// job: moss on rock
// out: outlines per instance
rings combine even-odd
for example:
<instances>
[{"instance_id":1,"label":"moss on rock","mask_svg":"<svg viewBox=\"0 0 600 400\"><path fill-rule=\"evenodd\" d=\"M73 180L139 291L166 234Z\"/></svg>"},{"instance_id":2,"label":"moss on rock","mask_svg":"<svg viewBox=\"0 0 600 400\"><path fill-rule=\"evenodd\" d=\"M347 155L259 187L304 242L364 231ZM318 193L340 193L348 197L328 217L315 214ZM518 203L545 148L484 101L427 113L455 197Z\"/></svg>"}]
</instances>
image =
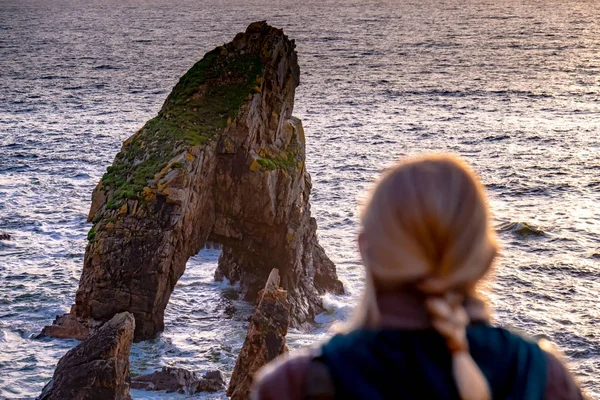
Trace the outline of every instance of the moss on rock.
<instances>
[{"instance_id":1,"label":"moss on rock","mask_svg":"<svg viewBox=\"0 0 600 400\"><path fill-rule=\"evenodd\" d=\"M255 160L263 167L263 169L271 171L276 169L289 171L302 165L302 160L298 160L299 156L298 149L291 147L277 153L264 149L260 153L260 157Z\"/></svg>"},{"instance_id":2,"label":"moss on rock","mask_svg":"<svg viewBox=\"0 0 600 400\"><path fill-rule=\"evenodd\" d=\"M88 232L87 237L88 241L92 241L95 238L96 232L93 226Z\"/></svg>"},{"instance_id":3,"label":"moss on rock","mask_svg":"<svg viewBox=\"0 0 600 400\"><path fill-rule=\"evenodd\" d=\"M115 210L124 199L146 199L141 193L151 179L166 166L172 158L191 147L207 143L217 134L227 127L230 120L236 116L241 106L255 90L263 69L261 62L257 57L243 54L233 48L221 46L208 53L182 77L169 96L157 116L146 123L144 127L124 143L123 148L101 179L105 192L109 194L107 208Z\"/></svg>"}]
</instances>

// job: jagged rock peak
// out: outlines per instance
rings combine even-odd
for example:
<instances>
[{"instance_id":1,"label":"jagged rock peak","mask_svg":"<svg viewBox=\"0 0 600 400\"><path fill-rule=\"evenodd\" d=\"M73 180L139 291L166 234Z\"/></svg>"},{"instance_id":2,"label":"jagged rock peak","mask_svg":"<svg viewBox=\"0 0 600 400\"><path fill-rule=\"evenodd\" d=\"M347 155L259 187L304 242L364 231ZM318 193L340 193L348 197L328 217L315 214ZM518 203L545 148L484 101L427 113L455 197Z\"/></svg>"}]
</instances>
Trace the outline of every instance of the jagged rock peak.
<instances>
[{"instance_id":1,"label":"jagged rock peak","mask_svg":"<svg viewBox=\"0 0 600 400\"><path fill-rule=\"evenodd\" d=\"M93 192L89 219L94 225L89 232L83 270L75 303L69 315L58 318L47 334L60 337L89 332L120 311L130 311L136 318L135 340L149 339L163 329L164 311L177 280L183 273L188 259L210 242L223 246L216 277L239 282L246 300L254 300L273 267L280 269L283 288L287 289L295 327L307 323L322 309L320 295L327 291L344 292L334 266L316 240L316 220L310 216L310 177L305 167L305 139L301 121L292 116L295 90L299 83L299 70L295 45L282 31L262 22L252 24L232 41L209 52L180 79L158 114L127 141Z\"/></svg>"},{"instance_id":2,"label":"jagged rock peak","mask_svg":"<svg viewBox=\"0 0 600 400\"><path fill-rule=\"evenodd\" d=\"M124 312L116 315L102 326L98 331L69 351L59 360L52 379L44 388L37 400L92 399L102 399L129 400L129 356L134 334L135 322L132 314Z\"/></svg>"},{"instance_id":3,"label":"jagged rock peak","mask_svg":"<svg viewBox=\"0 0 600 400\"><path fill-rule=\"evenodd\" d=\"M280 281L278 269L273 269L264 288L259 294L259 300L249 326L247 336L237 360L230 382L227 393L232 400L247 400L249 396L254 374L263 366L278 356L288 351L286 344L286 336L290 318L289 305L286 291L279 286Z\"/></svg>"}]
</instances>

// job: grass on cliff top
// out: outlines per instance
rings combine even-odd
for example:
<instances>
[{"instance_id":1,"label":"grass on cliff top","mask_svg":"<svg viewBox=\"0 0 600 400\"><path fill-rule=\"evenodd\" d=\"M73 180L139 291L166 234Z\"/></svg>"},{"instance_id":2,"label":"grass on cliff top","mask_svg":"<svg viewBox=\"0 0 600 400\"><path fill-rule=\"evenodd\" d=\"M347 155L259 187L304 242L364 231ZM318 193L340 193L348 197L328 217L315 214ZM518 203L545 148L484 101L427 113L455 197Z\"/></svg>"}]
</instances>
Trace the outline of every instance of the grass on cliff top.
<instances>
[{"instance_id":1,"label":"grass on cliff top","mask_svg":"<svg viewBox=\"0 0 600 400\"><path fill-rule=\"evenodd\" d=\"M107 208L114 209L126 198L139 198L141 192L151 179L166 166L169 160L182 151L190 147L206 143L226 127L229 118L233 119L250 94L256 92L257 78L261 75L263 66L257 57L227 51L225 47L221 46L208 53L181 78L165 102L158 115L146 123L144 127L124 143L122 151L118 153L112 166L108 167L102 179L102 183L108 193L113 193L108 200Z\"/></svg>"}]
</instances>

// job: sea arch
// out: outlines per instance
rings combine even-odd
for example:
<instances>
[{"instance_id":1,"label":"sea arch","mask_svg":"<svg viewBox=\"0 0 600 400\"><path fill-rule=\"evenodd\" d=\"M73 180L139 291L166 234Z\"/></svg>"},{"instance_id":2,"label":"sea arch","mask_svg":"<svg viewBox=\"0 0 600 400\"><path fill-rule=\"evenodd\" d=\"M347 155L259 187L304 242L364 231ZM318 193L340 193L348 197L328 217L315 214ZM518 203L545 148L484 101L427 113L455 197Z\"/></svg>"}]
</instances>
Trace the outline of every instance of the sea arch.
<instances>
[{"instance_id":1,"label":"sea arch","mask_svg":"<svg viewBox=\"0 0 600 400\"><path fill-rule=\"evenodd\" d=\"M166 100L158 115L126 141L94 191L88 220L94 224L89 233L80 284L70 313L57 318L43 333L51 336L84 338L119 312L128 311L135 315L135 341L150 339L164 329L164 311L177 281L184 273L187 260L211 241L223 245L216 276L239 282L245 297L251 300L263 286L272 268L279 268L282 286L288 293L293 325L300 326L310 321L321 308L320 295L327 291L343 293L334 265L319 244L316 235L317 223L310 213L311 180L305 166L305 139L301 121L292 116L295 89L300 82L295 45L282 31L262 22L252 24L232 41L209 52L182 77Z\"/></svg>"}]
</instances>

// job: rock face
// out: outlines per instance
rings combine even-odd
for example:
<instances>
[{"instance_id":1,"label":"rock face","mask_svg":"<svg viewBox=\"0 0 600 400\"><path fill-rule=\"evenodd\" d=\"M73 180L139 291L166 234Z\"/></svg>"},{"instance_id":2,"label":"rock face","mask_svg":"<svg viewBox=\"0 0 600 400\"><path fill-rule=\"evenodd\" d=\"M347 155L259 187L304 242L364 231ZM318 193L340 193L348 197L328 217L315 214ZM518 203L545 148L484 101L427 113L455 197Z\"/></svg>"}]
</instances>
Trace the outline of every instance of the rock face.
<instances>
[{"instance_id":1,"label":"rock face","mask_svg":"<svg viewBox=\"0 0 600 400\"><path fill-rule=\"evenodd\" d=\"M209 371L200 378L197 373L180 368L163 367L162 370L149 374L133 377L131 381L131 386L133 389L158 391L163 390L168 393L173 392L177 392L183 394L192 394L202 392L217 392L225 389L225 382L220 371Z\"/></svg>"},{"instance_id":2,"label":"rock face","mask_svg":"<svg viewBox=\"0 0 600 400\"><path fill-rule=\"evenodd\" d=\"M177 280L184 272L187 260L209 242L222 245L223 250L215 277L239 282L246 299L253 300L273 267L280 269L282 285L287 291L295 327L309 322L321 308L320 295L327 291L341 294L343 287L336 275L335 267L316 240L316 220L310 216L311 179L305 168L305 139L301 122L292 116L295 89L300 82L295 45L283 32L262 22L252 24L232 41L209 52L184 75L168 97L158 115L127 140L94 191L88 219L95 224L89 233L82 275L74 306L69 316L59 318L48 334L64 337L71 331L82 332L86 327L106 321L119 312L128 311L134 314L136 322L135 340L146 340L163 330L164 311ZM69 326L61 331L64 320Z\"/></svg>"},{"instance_id":3,"label":"rock face","mask_svg":"<svg viewBox=\"0 0 600 400\"><path fill-rule=\"evenodd\" d=\"M285 338L290 320L290 306L287 300L287 293L279 287L279 273L275 268L270 275L263 291L259 292L259 302L250 323L247 335L233 372L227 394L234 400L248 400L253 376L260 368L279 355L288 351Z\"/></svg>"},{"instance_id":4,"label":"rock face","mask_svg":"<svg viewBox=\"0 0 600 400\"><path fill-rule=\"evenodd\" d=\"M110 399L120 400L131 399L129 392L129 356L134 334L135 322L132 314L125 312L116 315L106 323L94 334L69 351L59 360L52 379L44 388L38 400L58 400L71 399L75 400Z\"/></svg>"}]
</instances>

